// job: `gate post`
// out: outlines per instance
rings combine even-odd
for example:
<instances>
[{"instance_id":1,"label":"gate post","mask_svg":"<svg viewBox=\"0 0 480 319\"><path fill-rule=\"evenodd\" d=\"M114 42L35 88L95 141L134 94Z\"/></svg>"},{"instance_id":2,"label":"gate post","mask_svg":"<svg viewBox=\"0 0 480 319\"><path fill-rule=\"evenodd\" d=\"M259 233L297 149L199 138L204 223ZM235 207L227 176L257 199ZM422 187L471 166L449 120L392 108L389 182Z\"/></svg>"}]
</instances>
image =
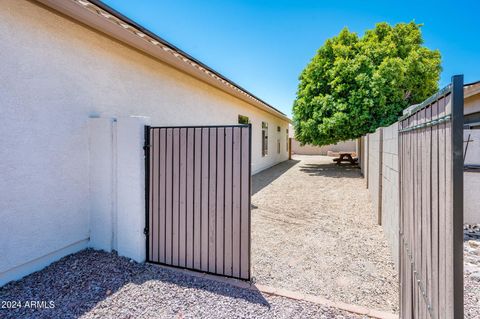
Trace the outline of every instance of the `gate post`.
<instances>
[{"instance_id":1,"label":"gate post","mask_svg":"<svg viewBox=\"0 0 480 319\"><path fill-rule=\"evenodd\" d=\"M143 145L144 147L144 126L148 124L149 118L145 117L125 117L117 119L117 212L116 229L117 247L119 255L128 257L136 261L141 262L145 261L145 237L144 233L145 223L145 163Z\"/></svg>"},{"instance_id":2,"label":"gate post","mask_svg":"<svg viewBox=\"0 0 480 319\"><path fill-rule=\"evenodd\" d=\"M453 262L454 314L455 318L464 318L464 303L463 294L464 290L463 273L463 179L464 170L463 155L463 124L464 108L463 75L454 75L452 79L452 130L451 136L452 140L452 182L453 228L453 255L452 253Z\"/></svg>"}]
</instances>

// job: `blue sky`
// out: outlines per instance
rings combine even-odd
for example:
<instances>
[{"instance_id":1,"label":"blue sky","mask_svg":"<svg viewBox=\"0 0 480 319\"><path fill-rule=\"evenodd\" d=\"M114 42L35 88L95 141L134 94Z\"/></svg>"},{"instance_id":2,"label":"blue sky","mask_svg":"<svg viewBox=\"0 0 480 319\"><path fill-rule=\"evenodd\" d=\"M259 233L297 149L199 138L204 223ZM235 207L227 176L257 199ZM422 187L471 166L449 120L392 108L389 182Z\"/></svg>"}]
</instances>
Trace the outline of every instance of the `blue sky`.
<instances>
[{"instance_id":1,"label":"blue sky","mask_svg":"<svg viewBox=\"0 0 480 319\"><path fill-rule=\"evenodd\" d=\"M413 21L424 24L423 31L426 46L432 49L440 49L443 69L440 86L447 85L452 75L461 73L465 74L465 83L480 80L480 1L476 0L423 0L388 1L384 0L249 0L227 1L213 0L205 1L103 0L110 6L206 64L290 116L300 73L326 39L335 35L344 27L361 34L367 29L373 28L375 23L385 21L391 24Z\"/></svg>"}]
</instances>

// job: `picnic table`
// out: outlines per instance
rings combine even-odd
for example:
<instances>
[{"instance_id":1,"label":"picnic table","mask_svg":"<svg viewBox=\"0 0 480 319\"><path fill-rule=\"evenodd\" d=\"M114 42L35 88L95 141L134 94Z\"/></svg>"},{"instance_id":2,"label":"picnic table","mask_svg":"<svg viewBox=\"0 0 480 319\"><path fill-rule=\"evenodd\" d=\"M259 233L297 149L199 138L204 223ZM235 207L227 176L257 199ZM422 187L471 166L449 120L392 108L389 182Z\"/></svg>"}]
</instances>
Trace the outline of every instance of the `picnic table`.
<instances>
[{"instance_id":1,"label":"picnic table","mask_svg":"<svg viewBox=\"0 0 480 319\"><path fill-rule=\"evenodd\" d=\"M336 162L336 165L340 165L343 162L348 162L352 165L356 165L358 162L358 158L353 158L351 152L340 152L338 158L334 158L333 161Z\"/></svg>"}]
</instances>

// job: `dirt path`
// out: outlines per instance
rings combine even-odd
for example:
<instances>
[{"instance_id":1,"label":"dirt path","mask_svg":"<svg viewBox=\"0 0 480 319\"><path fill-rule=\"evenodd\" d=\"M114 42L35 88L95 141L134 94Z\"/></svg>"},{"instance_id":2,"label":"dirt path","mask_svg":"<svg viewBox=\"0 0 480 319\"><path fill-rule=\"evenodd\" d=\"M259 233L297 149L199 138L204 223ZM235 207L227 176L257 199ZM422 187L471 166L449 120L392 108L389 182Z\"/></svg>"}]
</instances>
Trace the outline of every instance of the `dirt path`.
<instances>
[{"instance_id":1,"label":"dirt path","mask_svg":"<svg viewBox=\"0 0 480 319\"><path fill-rule=\"evenodd\" d=\"M386 240L381 227L376 225L367 190L358 168L333 166L331 158L318 156L303 156L280 164L253 177L252 244L252 267L253 275L258 283L322 296L332 300L361 305L380 310L398 312L398 278Z\"/></svg>"}]
</instances>

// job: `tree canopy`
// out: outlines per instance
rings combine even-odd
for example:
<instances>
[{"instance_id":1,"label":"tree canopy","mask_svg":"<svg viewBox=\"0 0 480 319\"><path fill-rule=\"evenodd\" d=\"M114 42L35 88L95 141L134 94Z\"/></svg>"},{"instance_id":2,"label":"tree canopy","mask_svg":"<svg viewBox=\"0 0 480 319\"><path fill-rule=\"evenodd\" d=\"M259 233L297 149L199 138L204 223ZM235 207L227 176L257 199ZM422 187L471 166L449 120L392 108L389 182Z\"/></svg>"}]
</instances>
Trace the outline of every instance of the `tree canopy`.
<instances>
[{"instance_id":1,"label":"tree canopy","mask_svg":"<svg viewBox=\"0 0 480 319\"><path fill-rule=\"evenodd\" d=\"M382 126L387 126L395 122L401 114L403 109L412 104L420 103L438 90L438 82L441 69L441 58L438 50L430 50L424 46L419 23L397 23L394 27L386 23L378 23L374 29L368 31L361 37L345 28L336 36L327 40L300 75L300 81L293 109L293 120L295 128L295 138L303 144L325 145L359 137Z\"/></svg>"}]
</instances>

